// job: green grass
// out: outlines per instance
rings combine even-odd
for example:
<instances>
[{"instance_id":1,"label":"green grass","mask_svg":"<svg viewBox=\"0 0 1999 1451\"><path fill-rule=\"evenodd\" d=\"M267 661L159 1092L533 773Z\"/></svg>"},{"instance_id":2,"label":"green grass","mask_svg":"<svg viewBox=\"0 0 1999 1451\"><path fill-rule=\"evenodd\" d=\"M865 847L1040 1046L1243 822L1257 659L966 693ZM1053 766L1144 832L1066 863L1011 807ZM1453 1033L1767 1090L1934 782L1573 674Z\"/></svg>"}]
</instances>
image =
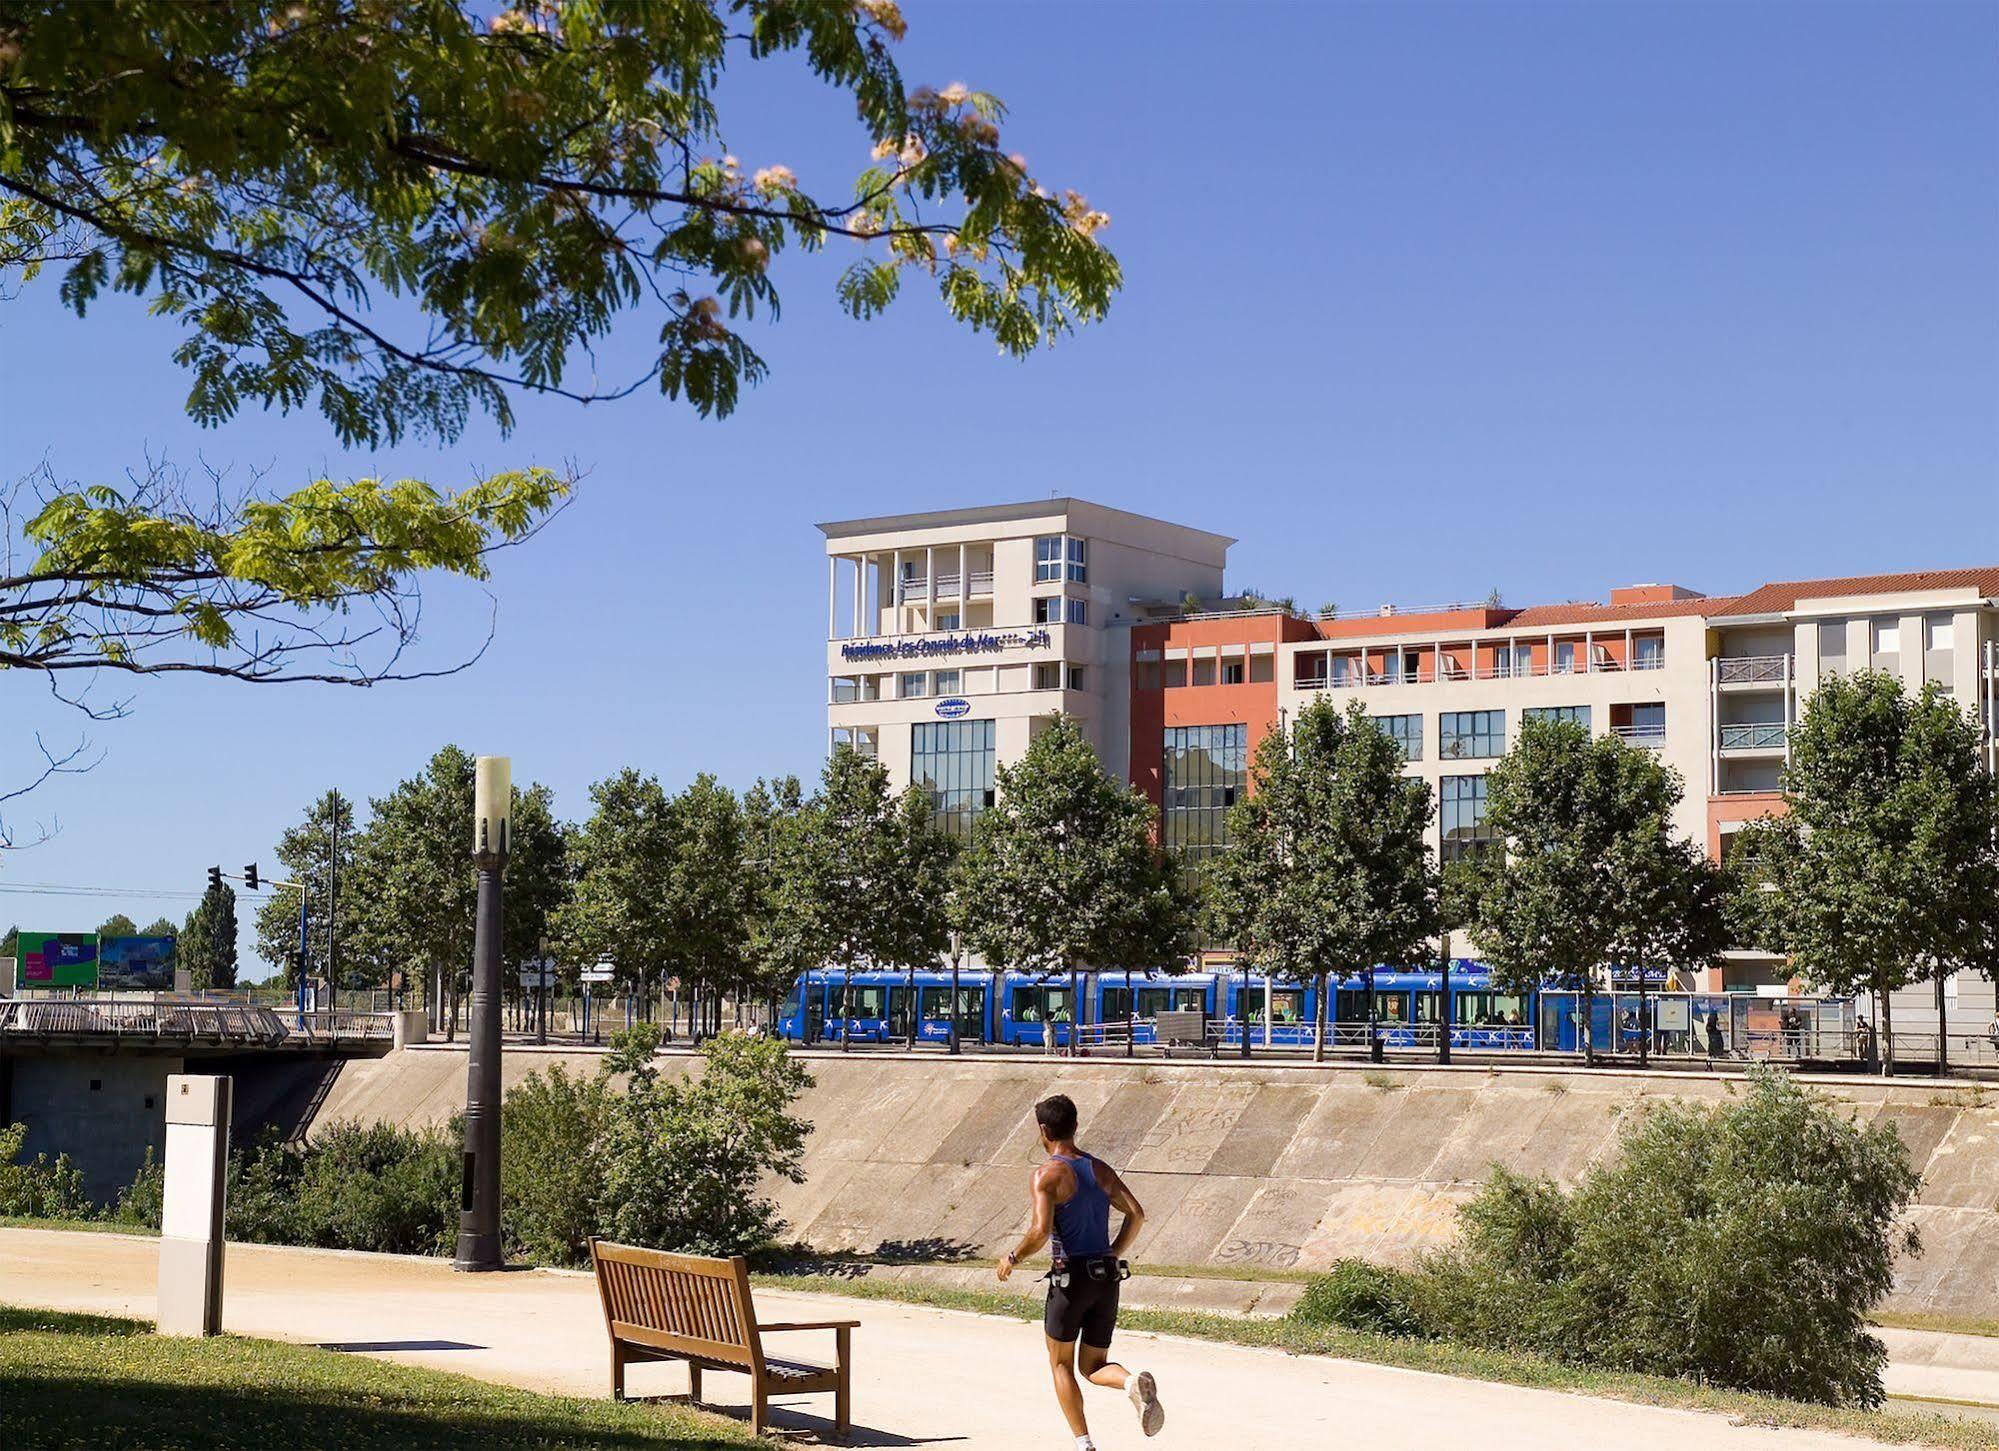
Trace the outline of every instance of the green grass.
<instances>
[{"instance_id":1,"label":"green grass","mask_svg":"<svg viewBox=\"0 0 1999 1451\"><path fill-rule=\"evenodd\" d=\"M1870 1437L1882 1442L1944 1448L1948 1451L1999 1451L1999 1425L1919 1412L1846 1410L1755 1395L1666 1377L1574 1367L1548 1360L1449 1343L1396 1338L1278 1319L1261 1319L1182 1311L1128 1309L1119 1314L1120 1327L1301 1354L1323 1355L1493 1382L1582 1393L1638 1403L1715 1412L1747 1424L1827 1430ZM820 1276L758 1274L754 1282L770 1287L961 1310L1038 1323L1043 1312L1040 1303L995 1290L966 1290L908 1282Z\"/></svg>"},{"instance_id":2,"label":"green grass","mask_svg":"<svg viewBox=\"0 0 1999 1451\"><path fill-rule=\"evenodd\" d=\"M0 1228L14 1228L132 1234L157 1238L158 1231L144 1225L124 1223L101 1219L47 1219L12 1216L0 1216Z\"/></svg>"},{"instance_id":3,"label":"green grass","mask_svg":"<svg viewBox=\"0 0 1999 1451\"><path fill-rule=\"evenodd\" d=\"M1874 1323L1885 1327L1989 1337L1999 1337L1999 1319L1934 1312L1910 1312L1878 1311L1872 1317Z\"/></svg>"},{"instance_id":4,"label":"green grass","mask_svg":"<svg viewBox=\"0 0 1999 1451\"><path fill-rule=\"evenodd\" d=\"M670 1448L674 1451L716 1451L764 1445L727 1420L675 1408L535 1394L352 1354L236 1336L197 1340L157 1337L140 1321L0 1306L0 1447L116 1449L120 1448L385 1448Z\"/></svg>"}]
</instances>

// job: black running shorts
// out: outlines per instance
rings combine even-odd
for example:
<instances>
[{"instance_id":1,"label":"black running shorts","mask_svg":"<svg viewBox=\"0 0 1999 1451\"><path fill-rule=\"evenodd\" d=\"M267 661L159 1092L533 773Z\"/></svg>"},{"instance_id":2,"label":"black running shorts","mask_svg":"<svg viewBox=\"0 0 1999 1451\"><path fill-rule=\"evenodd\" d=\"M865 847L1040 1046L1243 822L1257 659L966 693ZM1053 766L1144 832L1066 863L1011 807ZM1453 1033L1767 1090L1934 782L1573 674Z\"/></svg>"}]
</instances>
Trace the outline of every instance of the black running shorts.
<instances>
[{"instance_id":1,"label":"black running shorts","mask_svg":"<svg viewBox=\"0 0 1999 1451\"><path fill-rule=\"evenodd\" d=\"M1120 1281L1115 1272L1101 1280L1091 1280L1079 1266L1070 1274L1070 1283L1065 1287L1050 1283L1044 1314L1044 1329L1047 1337L1061 1343L1072 1343L1080 1336L1084 1344L1106 1350L1111 1344L1119 1307Z\"/></svg>"}]
</instances>

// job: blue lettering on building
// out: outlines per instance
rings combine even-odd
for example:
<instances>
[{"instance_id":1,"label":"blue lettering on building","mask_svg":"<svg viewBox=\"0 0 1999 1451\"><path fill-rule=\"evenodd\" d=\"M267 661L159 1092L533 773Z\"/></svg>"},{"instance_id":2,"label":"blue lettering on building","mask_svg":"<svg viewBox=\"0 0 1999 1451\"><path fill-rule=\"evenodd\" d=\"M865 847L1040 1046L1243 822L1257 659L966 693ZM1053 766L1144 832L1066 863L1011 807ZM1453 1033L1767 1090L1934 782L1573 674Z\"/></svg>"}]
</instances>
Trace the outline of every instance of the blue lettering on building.
<instances>
[{"instance_id":1,"label":"blue lettering on building","mask_svg":"<svg viewBox=\"0 0 1999 1451\"><path fill-rule=\"evenodd\" d=\"M886 641L854 641L843 644L841 653L844 660L909 659L961 654L994 653L1009 649L1030 649L1049 646L1053 637L1046 628L1021 631L967 633L917 637Z\"/></svg>"}]
</instances>

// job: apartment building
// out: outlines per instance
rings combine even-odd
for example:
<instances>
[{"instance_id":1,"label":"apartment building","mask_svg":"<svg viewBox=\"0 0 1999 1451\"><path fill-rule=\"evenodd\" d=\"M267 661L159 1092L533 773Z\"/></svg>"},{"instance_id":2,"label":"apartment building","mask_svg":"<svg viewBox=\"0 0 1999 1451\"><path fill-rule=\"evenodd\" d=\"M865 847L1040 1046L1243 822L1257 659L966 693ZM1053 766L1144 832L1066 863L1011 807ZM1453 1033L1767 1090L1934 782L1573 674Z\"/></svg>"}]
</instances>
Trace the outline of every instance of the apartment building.
<instances>
[{"instance_id":1,"label":"apartment building","mask_svg":"<svg viewBox=\"0 0 1999 1451\"><path fill-rule=\"evenodd\" d=\"M1779 809L1792 727L1819 681L1844 669L1888 670L1914 690L1935 682L1980 723L1990 762L1999 770L1999 567L1769 583L1735 596L1655 583L1611 589L1606 600L1509 607L1496 602L1375 610L1320 619L1270 607L1222 608L1229 538L1069 498L1049 501L822 524L828 558L828 711L830 738L880 757L897 787L916 780L932 792L941 826L962 834L992 797L995 765L1019 756L1036 729L1060 711L1078 718L1110 771L1129 780L1160 808L1162 843L1192 860L1227 848L1226 811L1248 788L1249 762L1259 741L1316 698L1358 702L1403 746L1408 772L1427 781L1437 806L1431 845L1446 863L1491 840L1484 777L1532 716L1560 716L1659 755L1686 783L1675 826L1720 859L1744 823ZM1745 950L1693 987L1782 990L1782 964ZM1951 983L1953 1016L1983 1025L1994 1013L1990 984Z\"/></svg>"},{"instance_id":2,"label":"apartment building","mask_svg":"<svg viewBox=\"0 0 1999 1451\"><path fill-rule=\"evenodd\" d=\"M896 790L914 781L932 791L942 828L966 836L977 812L991 803L996 767L1022 755L1034 731L1061 712L1076 718L1110 770L1121 777L1128 769L1130 690L1128 628L1135 620L1178 608L1185 597L1218 598L1222 589L1227 537L1073 499L1055 498L1025 503L842 521L820 525L828 561L828 716L830 744L846 743L882 761Z\"/></svg>"}]
</instances>

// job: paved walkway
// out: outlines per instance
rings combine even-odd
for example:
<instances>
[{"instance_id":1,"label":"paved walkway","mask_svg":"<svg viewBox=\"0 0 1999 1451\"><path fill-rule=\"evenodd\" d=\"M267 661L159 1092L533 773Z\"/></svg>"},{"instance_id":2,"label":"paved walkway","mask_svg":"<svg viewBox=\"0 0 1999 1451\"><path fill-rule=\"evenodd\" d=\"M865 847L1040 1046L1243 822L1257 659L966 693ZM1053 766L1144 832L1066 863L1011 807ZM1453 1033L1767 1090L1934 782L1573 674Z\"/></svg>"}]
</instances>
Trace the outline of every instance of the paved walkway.
<instances>
[{"instance_id":1,"label":"paved walkway","mask_svg":"<svg viewBox=\"0 0 1999 1451\"><path fill-rule=\"evenodd\" d=\"M1249 1446L1261 1451L1322 1451L1330 1445L1401 1451L1544 1451L1552 1444L1605 1446L1624 1451L1865 1451L1879 1443L1823 1433L1736 1426L1724 1417L1159 1336L1127 1333L1118 1342L1122 1360L1157 1372L1170 1418L1162 1437L1146 1443L1120 1397L1093 1392L1094 1431L1104 1451ZM244 1334L321 1344L539 1390L606 1395L607 1349L594 1287L588 1276L539 1270L462 1277L441 1261L233 1244L228 1255L225 1327ZM759 1292L768 1319L858 1318L855 1446L937 1445L976 1451L1064 1451L1072 1445L1052 1403L1040 1339L1032 1326L970 1314L790 1293ZM0 1299L10 1303L151 1317L158 1243L146 1237L0 1228ZM631 1375L634 1394L684 1392L685 1372L674 1366L641 1366ZM722 1406L743 1406L741 1377L714 1374L705 1389ZM783 1424L820 1431L831 1406L805 1399Z\"/></svg>"}]
</instances>

